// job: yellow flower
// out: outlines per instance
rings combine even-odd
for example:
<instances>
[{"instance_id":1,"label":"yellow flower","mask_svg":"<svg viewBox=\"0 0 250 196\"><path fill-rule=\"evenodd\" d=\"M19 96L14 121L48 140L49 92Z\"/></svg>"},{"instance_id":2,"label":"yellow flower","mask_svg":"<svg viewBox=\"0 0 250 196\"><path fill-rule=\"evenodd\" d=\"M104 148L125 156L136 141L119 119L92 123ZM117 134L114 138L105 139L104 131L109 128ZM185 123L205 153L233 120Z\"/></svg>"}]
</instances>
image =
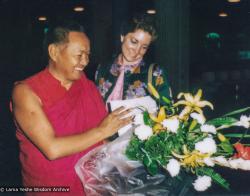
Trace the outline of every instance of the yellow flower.
<instances>
[{"instance_id":1,"label":"yellow flower","mask_svg":"<svg viewBox=\"0 0 250 196\"><path fill-rule=\"evenodd\" d=\"M157 133L164 129L161 123L165 118L166 120L166 116L165 109L164 107L161 107L157 117L152 114L149 114L150 118L155 122L156 122L156 123L153 128L154 133Z\"/></svg>"},{"instance_id":2,"label":"yellow flower","mask_svg":"<svg viewBox=\"0 0 250 196\"><path fill-rule=\"evenodd\" d=\"M164 127L161 125L163 124L157 123L153 126L153 132L157 134L158 133L162 131L163 129L164 131Z\"/></svg>"},{"instance_id":3,"label":"yellow flower","mask_svg":"<svg viewBox=\"0 0 250 196\"><path fill-rule=\"evenodd\" d=\"M217 135L218 139L222 142L225 142L227 140L225 136L223 134L219 133Z\"/></svg>"},{"instance_id":4,"label":"yellow flower","mask_svg":"<svg viewBox=\"0 0 250 196\"><path fill-rule=\"evenodd\" d=\"M174 104L175 107L181 105L185 105L185 107L182 111L179 116L182 119L186 119L187 115L194 111L198 112L199 114L203 115L203 113L201 109L202 108L206 106L209 106L212 110L213 108L212 102L211 104L210 102L203 100L201 100L202 92L202 91L200 88L197 93L194 96L189 93L180 93L177 98L180 99L183 95L185 99L183 100L181 100Z\"/></svg>"},{"instance_id":5,"label":"yellow flower","mask_svg":"<svg viewBox=\"0 0 250 196\"><path fill-rule=\"evenodd\" d=\"M184 155L180 155L172 151L173 156L174 156L180 159L181 165L184 165L182 166L187 167L193 169L197 167L201 167L205 166L204 159L204 158L209 157L209 154L203 154L196 150L194 150L191 152L190 153L184 144L183 149L183 151Z\"/></svg>"},{"instance_id":6,"label":"yellow flower","mask_svg":"<svg viewBox=\"0 0 250 196\"><path fill-rule=\"evenodd\" d=\"M160 110L157 117L151 114L149 114L150 118L155 122L160 123L165 119L166 119L165 107L163 105L160 109Z\"/></svg>"},{"instance_id":7,"label":"yellow flower","mask_svg":"<svg viewBox=\"0 0 250 196\"><path fill-rule=\"evenodd\" d=\"M149 84L148 82L148 89L151 94L157 99L161 98L160 97L159 93L157 91L150 82Z\"/></svg>"}]
</instances>

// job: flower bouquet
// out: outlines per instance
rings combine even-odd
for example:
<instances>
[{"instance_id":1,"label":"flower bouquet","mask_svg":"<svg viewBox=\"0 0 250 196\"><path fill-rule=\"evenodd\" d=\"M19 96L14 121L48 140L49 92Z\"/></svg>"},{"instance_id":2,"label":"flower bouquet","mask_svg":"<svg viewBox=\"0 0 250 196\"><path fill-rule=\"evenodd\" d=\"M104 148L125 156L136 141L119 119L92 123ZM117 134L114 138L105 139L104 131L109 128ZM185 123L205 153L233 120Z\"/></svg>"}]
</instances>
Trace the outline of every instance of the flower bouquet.
<instances>
[{"instance_id":1,"label":"flower bouquet","mask_svg":"<svg viewBox=\"0 0 250 196\"><path fill-rule=\"evenodd\" d=\"M151 84L148 84L148 89L159 104L159 109L154 115L145 110L136 116L135 125L125 134L113 141L93 150L79 160L75 168L78 175L83 183L87 195L111 195L135 193L146 193L156 195L166 195L170 193L174 195L183 195L187 194L188 190L192 184L196 191L205 191L214 182L229 190L229 183L218 173L213 169L215 165L237 169L250 170L250 148L240 143L243 138L249 137L247 131L250 125L250 116L242 115L248 111L250 107L245 108L234 111L214 119L206 120L202 110L206 106L213 110L213 104L200 98L203 96L200 88L195 95L188 93L180 93L177 97L176 103L159 94ZM237 127L242 127L246 130L242 133L229 132ZM181 190L177 193L174 191ZM230 140L237 140L233 142Z\"/></svg>"}]
</instances>

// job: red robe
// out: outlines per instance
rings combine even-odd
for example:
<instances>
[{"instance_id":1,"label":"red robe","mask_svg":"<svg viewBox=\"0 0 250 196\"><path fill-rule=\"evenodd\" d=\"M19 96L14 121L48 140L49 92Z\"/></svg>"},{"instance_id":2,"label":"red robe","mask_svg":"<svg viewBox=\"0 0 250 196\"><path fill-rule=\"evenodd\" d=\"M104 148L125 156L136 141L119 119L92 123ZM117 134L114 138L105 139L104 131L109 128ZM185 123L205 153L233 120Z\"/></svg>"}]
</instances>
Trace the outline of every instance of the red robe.
<instances>
[{"instance_id":1,"label":"red robe","mask_svg":"<svg viewBox=\"0 0 250 196\"><path fill-rule=\"evenodd\" d=\"M61 137L81 133L91 128L96 127L107 114L101 97L94 84L83 74L80 80L75 81L69 90L67 90L61 86L59 81L54 78L46 67L46 69L29 78L24 81L39 97L41 100L43 105L43 109L54 129L56 137ZM16 133L20 146L20 158L22 169L23 185L29 187L52 187L50 186L70 187L70 192L65 193L65 195L84 195L83 187L78 177L75 172L74 167L79 158L80 158L90 150L99 144L97 144L80 153L75 154L66 157L51 161L47 159L31 141L18 129ZM47 195L62 195L62 192L48 192ZM29 194L32 195L40 194L42 192L34 192ZM43 130L35 130L39 132Z\"/></svg>"}]
</instances>

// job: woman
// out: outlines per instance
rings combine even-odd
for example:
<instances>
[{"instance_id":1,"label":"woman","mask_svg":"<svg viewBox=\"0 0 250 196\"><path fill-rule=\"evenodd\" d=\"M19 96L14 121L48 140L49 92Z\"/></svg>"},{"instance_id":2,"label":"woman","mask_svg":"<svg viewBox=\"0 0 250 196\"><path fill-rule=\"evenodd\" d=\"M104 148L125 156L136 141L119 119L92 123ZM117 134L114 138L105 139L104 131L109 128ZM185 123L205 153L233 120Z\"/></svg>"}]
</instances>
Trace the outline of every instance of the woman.
<instances>
[{"instance_id":1,"label":"woman","mask_svg":"<svg viewBox=\"0 0 250 196\"><path fill-rule=\"evenodd\" d=\"M135 18L122 27L121 40L121 52L110 63L99 66L99 67L96 73L96 83L102 96L107 103L113 100L121 100L141 97L149 95L147 88L147 85L150 79L148 78L152 77L152 84L162 96L172 98L167 76L164 67L157 64L151 64L145 61L144 57L153 41L156 39L156 30L150 23L143 18L139 20ZM193 195L189 188L191 180L185 174L181 174L182 181L178 178L166 177L164 181L158 185L154 185L154 189L157 189L166 191L172 195L184 195L188 192L189 195ZM144 170L144 173L140 173L143 180L147 174ZM148 189L150 193L150 186Z\"/></svg>"},{"instance_id":2,"label":"woman","mask_svg":"<svg viewBox=\"0 0 250 196\"><path fill-rule=\"evenodd\" d=\"M171 96L169 89L168 79L164 67L157 64L153 66L152 74L149 71L151 64L145 61L144 57L148 50L151 44L156 38L156 31L154 27L144 18L139 19L133 18L132 20L122 26L121 39L121 51L119 55L112 59L110 63L101 65L96 72L96 76L95 80L101 94L106 102L107 103L112 100L118 100L136 98L145 96L149 94L147 90L148 75L152 75L152 84L154 85L160 94L170 98Z\"/></svg>"}]
</instances>

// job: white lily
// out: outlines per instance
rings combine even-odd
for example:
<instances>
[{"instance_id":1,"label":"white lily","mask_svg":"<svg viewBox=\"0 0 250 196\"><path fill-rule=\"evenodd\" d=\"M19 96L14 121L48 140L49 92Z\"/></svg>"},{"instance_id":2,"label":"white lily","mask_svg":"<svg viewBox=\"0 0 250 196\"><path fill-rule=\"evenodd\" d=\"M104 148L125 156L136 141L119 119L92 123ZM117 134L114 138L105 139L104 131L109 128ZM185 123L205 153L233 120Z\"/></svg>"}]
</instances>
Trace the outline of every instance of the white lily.
<instances>
[{"instance_id":1,"label":"white lily","mask_svg":"<svg viewBox=\"0 0 250 196\"><path fill-rule=\"evenodd\" d=\"M241 158L237 159L231 159L228 161L231 168L236 169L248 170L249 172L250 168L250 160L245 160Z\"/></svg>"},{"instance_id":2,"label":"white lily","mask_svg":"<svg viewBox=\"0 0 250 196\"><path fill-rule=\"evenodd\" d=\"M249 128L250 126L250 122L249 124L250 118L250 117L245 116L247 115L243 115L239 118L241 119L233 125L238 126L242 126L246 128Z\"/></svg>"},{"instance_id":3,"label":"white lily","mask_svg":"<svg viewBox=\"0 0 250 196\"><path fill-rule=\"evenodd\" d=\"M202 125L206 122L206 119L204 115L203 114L199 114L199 113L194 112L189 115L195 120L197 120L198 123Z\"/></svg>"},{"instance_id":4,"label":"white lily","mask_svg":"<svg viewBox=\"0 0 250 196\"><path fill-rule=\"evenodd\" d=\"M216 157L212 157L213 162L216 164L223 166L229 167L230 166L228 160L223 156L218 156Z\"/></svg>"},{"instance_id":5,"label":"white lily","mask_svg":"<svg viewBox=\"0 0 250 196\"><path fill-rule=\"evenodd\" d=\"M219 130L231 127L232 126L241 126L247 128L249 128L250 126L250 115L248 118L246 115L242 115L240 118L240 120L232 124L228 125L222 125L216 129Z\"/></svg>"},{"instance_id":6,"label":"white lily","mask_svg":"<svg viewBox=\"0 0 250 196\"><path fill-rule=\"evenodd\" d=\"M213 125L204 124L203 126L202 124L201 128L200 126L201 132L207 133L211 133L216 134L216 127Z\"/></svg>"},{"instance_id":7,"label":"white lily","mask_svg":"<svg viewBox=\"0 0 250 196\"><path fill-rule=\"evenodd\" d=\"M214 163L212 158L210 157L205 157L203 160L206 165L212 167L216 164Z\"/></svg>"}]
</instances>

